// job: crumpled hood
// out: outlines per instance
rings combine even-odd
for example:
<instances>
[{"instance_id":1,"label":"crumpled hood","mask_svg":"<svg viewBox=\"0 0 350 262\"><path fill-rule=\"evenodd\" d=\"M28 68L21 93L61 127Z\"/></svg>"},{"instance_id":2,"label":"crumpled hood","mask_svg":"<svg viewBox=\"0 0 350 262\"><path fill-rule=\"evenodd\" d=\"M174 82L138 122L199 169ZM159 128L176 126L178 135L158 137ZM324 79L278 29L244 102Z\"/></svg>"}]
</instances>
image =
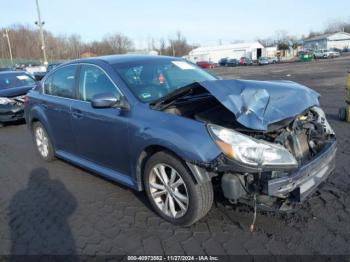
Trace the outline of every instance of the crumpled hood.
<instances>
[{"instance_id":1,"label":"crumpled hood","mask_svg":"<svg viewBox=\"0 0 350 262\"><path fill-rule=\"evenodd\" d=\"M237 121L245 127L263 131L267 131L270 124L278 122L288 118L294 117L311 107L319 105L319 99L320 95L316 92L307 87L291 81L265 81L243 80L217 80L213 81L206 81L198 83L209 91L216 99L235 115Z\"/></svg>"}]
</instances>

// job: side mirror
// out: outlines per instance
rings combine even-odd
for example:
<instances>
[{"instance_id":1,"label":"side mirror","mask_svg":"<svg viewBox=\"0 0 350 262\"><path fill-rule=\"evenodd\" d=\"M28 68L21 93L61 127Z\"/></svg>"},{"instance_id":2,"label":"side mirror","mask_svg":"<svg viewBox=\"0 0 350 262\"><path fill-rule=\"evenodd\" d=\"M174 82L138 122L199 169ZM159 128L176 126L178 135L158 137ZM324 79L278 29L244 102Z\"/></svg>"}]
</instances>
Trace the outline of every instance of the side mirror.
<instances>
[{"instance_id":1,"label":"side mirror","mask_svg":"<svg viewBox=\"0 0 350 262\"><path fill-rule=\"evenodd\" d=\"M129 105L127 103L123 98L119 96L115 96L114 94L110 93L100 93L102 94L98 94L92 97L91 102L92 107L95 108L110 108L114 107L124 109L129 109Z\"/></svg>"}]
</instances>

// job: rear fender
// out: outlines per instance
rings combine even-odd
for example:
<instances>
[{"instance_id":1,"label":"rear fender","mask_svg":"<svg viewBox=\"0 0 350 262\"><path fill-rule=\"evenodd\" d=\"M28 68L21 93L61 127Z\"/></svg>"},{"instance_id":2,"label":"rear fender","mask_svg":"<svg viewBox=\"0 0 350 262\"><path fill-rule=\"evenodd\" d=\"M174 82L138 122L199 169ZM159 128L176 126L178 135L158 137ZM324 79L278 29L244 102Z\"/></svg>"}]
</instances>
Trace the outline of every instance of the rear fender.
<instances>
[{"instance_id":1,"label":"rear fender","mask_svg":"<svg viewBox=\"0 0 350 262\"><path fill-rule=\"evenodd\" d=\"M50 127L47 116L46 115L44 111L40 106L36 105L31 108L30 108L29 112L26 112L27 118L26 116L27 125L31 132L33 132L33 124L38 121L39 122L43 125L48 135L53 146L55 147L55 142L52 130Z\"/></svg>"}]
</instances>

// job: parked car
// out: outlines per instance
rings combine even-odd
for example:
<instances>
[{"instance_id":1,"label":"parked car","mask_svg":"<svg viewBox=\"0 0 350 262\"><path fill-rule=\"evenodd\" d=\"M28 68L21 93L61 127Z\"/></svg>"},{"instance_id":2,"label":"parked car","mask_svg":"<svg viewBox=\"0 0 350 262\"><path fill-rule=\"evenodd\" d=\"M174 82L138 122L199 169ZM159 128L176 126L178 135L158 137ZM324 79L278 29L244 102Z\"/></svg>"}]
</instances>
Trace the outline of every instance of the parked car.
<instances>
[{"instance_id":1,"label":"parked car","mask_svg":"<svg viewBox=\"0 0 350 262\"><path fill-rule=\"evenodd\" d=\"M333 58L338 57L340 56L340 52L335 50L336 49L329 49L331 50L327 50L328 57Z\"/></svg>"},{"instance_id":2,"label":"parked car","mask_svg":"<svg viewBox=\"0 0 350 262\"><path fill-rule=\"evenodd\" d=\"M234 67L239 65L239 61L236 59L228 59L226 65L228 67Z\"/></svg>"},{"instance_id":3,"label":"parked car","mask_svg":"<svg viewBox=\"0 0 350 262\"><path fill-rule=\"evenodd\" d=\"M196 63L198 66L204 69L210 69L215 67L215 64L211 62L207 61L200 61Z\"/></svg>"},{"instance_id":4,"label":"parked car","mask_svg":"<svg viewBox=\"0 0 350 262\"><path fill-rule=\"evenodd\" d=\"M277 57L268 57L268 60L269 64L273 64L278 63L278 61Z\"/></svg>"},{"instance_id":5,"label":"parked car","mask_svg":"<svg viewBox=\"0 0 350 262\"><path fill-rule=\"evenodd\" d=\"M328 58L327 50L323 49L319 49L321 50L315 50L313 53L315 59L319 59Z\"/></svg>"},{"instance_id":6,"label":"parked car","mask_svg":"<svg viewBox=\"0 0 350 262\"><path fill-rule=\"evenodd\" d=\"M335 48L330 48L331 51L334 51L340 53L344 50L343 49Z\"/></svg>"},{"instance_id":7,"label":"parked car","mask_svg":"<svg viewBox=\"0 0 350 262\"><path fill-rule=\"evenodd\" d=\"M227 66L227 63L229 59L227 58L221 58L218 63L220 67L221 66Z\"/></svg>"},{"instance_id":8,"label":"parked car","mask_svg":"<svg viewBox=\"0 0 350 262\"><path fill-rule=\"evenodd\" d=\"M323 58L330 58L339 57L340 55L340 53L336 51L323 49L318 50L314 51L314 58L318 59Z\"/></svg>"},{"instance_id":9,"label":"parked car","mask_svg":"<svg viewBox=\"0 0 350 262\"><path fill-rule=\"evenodd\" d=\"M268 65L270 63L268 58L266 57L260 57L258 60L258 64L261 65Z\"/></svg>"},{"instance_id":10,"label":"parked car","mask_svg":"<svg viewBox=\"0 0 350 262\"><path fill-rule=\"evenodd\" d=\"M35 87L36 82L31 75L25 72L11 71L2 71L0 74L0 127L7 123L23 119L24 107L24 98L28 91Z\"/></svg>"},{"instance_id":11,"label":"parked car","mask_svg":"<svg viewBox=\"0 0 350 262\"><path fill-rule=\"evenodd\" d=\"M246 57L241 57L239 61L239 65L253 65L253 62L250 58Z\"/></svg>"},{"instance_id":12,"label":"parked car","mask_svg":"<svg viewBox=\"0 0 350 262\"><path fill-rule=\"evenodd\" d=\"M156 212L166 220L179 225L189 225L199 220L210 210L213 200L213 179L222 189L223 195L233 203L244 203L274 210L289 211L299 202L304 200L333 172L335 163L336 141L335 135L319 105L319 94L303 85L287 81L220 80L203 70L179 58L156 56L137 56L121 55L77 60L61 65L48 73L37 88L28 94L25 111L27 125L33 134L39 154L44 160L51 161L58 157L139 191L144 191Z\"/></svg>"}]
</instances>

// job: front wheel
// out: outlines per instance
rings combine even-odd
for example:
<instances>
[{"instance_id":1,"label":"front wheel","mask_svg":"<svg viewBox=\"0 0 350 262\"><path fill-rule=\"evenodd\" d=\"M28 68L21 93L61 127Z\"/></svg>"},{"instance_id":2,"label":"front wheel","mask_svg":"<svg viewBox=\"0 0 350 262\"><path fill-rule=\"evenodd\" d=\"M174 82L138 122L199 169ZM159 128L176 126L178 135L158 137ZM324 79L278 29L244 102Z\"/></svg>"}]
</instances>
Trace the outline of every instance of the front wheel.
<instances>
[{"instance_id":1,"label":"front wheel","mask_svg":"<svg viewBox=\"0 0 350 262\"><path fill-rule=\"evenodd\" d=\"M205 216L212 206L213 198L213 192L212 183L208 182L201 184L196 184L193 179L189 170L179 159L170 153L162 151L155 154L147 161L144 174L144 184L146 193L153 207L158 214L166 220L174 224L185 226L189 226Z\"/></svg>"}]
</instances>

